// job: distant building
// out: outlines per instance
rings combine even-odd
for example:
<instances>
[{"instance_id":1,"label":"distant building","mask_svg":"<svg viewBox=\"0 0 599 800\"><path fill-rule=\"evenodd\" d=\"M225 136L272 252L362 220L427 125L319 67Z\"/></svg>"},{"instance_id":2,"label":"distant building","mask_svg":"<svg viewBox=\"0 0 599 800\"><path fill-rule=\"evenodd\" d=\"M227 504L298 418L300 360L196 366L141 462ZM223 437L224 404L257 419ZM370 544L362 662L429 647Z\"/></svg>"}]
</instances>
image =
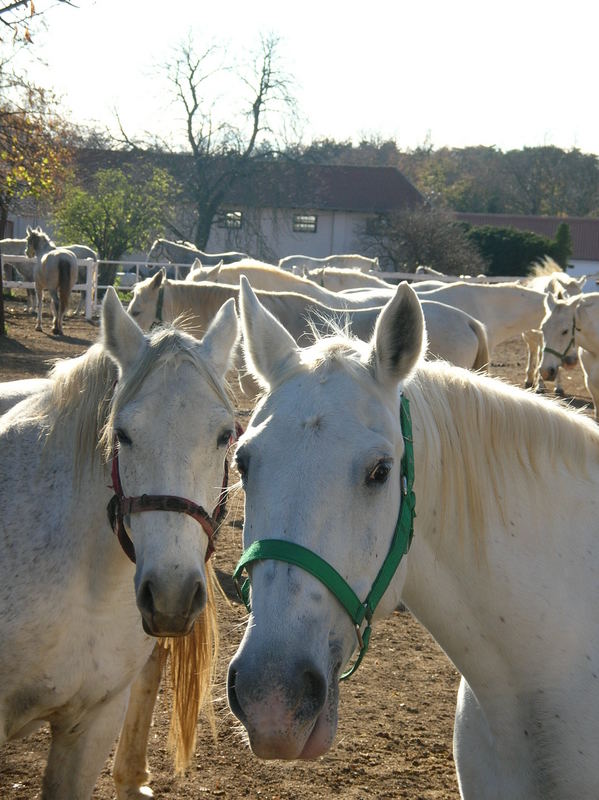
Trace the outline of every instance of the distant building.
<instances>
[{"instance_id":1,"label":"distant building","mask_svg":"<svg viewBox=\"0 0 599 800\"><path fill-rule=\"evenodd\" d=\"M413 185L394 167L362 167L307 164L281 158L273 160L251 160L235 184L224 194L220 208L213 222L206 251L240 250L258 258L276 263L282 257L299 253L315 257L323 257L336 253L364 252L362 237L370 221L378 215L421 205L424 199ZM177 180L182 184L192 168L191 157L185 154L92 150L81 150L77 158L77 175L85 186L98 169L163 167ZM12 219L14 235L23 237L27 224L39 224L52 235L52 226L48 221L30 214ZM182 205L177 211L179 230L190 230L190 209ZM173 239L177 237L165 229L160 235Z\"/></svg>"}]
</instances>

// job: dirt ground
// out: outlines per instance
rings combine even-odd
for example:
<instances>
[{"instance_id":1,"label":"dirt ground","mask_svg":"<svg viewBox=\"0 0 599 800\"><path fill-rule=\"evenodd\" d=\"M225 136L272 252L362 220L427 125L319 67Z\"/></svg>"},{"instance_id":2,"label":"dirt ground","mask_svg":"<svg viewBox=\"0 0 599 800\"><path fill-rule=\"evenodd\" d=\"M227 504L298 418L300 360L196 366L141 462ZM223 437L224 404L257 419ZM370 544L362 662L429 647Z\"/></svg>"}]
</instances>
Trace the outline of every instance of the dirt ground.
<instances>
[{"instance_id":1,"label":"dirt ground","mask_svg":"<svg viewBox=\"0 0 599 800\"><path fill-rule=\"evenodd\" d=\"M241 551L242 495L239 490L230 498L227 524L221 529L215 560L216 570L230 602L220 601L221 650L214 699L219 724L216 741L200 719L196 757L186 776L175 779L165 744L168 721L168 692L161 690L150 735L149 758L155 796L173 800L195 798L250 798L254 800L309 800L336 797L352 800L378 799L383 800L455 800L459 797L452 756L452 730L458 674L428 633L407 613L398 612L375 628L368 654L358 672L340 688L339 731L330 753L314 762L297 763L261 762L252 755L243 738L240 725L227 708L225 695L226 667L242 636L246 610L238 604L229 577ZM65 322L65 337L59 339L35 331L33 318L25 315L22 303L7 300L5 309L9 338L0 338L0 381L44 375L50 359L78 355L98 338L98 326L70 317ZM7 744L0 751L0 799L5 800L39 798L49 738L45 729L24 741ZM491 370L492 374L521 385L524 376L525 354L521 339L515 339L496 349ZM579 367L564 377L565 389L578 407L589 402ZM106 764L94 792L94 800L112 800L115 796L111 777L112 755Z\"/></svg>"}]
</instances>

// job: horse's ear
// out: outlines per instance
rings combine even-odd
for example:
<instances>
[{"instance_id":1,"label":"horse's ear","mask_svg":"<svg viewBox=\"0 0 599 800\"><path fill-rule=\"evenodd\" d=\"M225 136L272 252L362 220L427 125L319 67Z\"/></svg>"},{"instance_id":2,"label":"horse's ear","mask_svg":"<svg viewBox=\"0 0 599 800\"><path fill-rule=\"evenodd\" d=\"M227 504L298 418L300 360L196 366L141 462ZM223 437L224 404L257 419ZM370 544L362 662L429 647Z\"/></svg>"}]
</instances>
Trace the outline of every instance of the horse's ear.
<instances>
[{"instance_id":1,"label":"horse's ear","mask_svg":"<svg viewBox=\"0 0 599 800\"><path fill-rule=\"evenodd\" d=\"M240 275L240 313L246 363L254 378L263 386L267 388L272 384L283 365L291 359L296 359L299 363L299 350L294 339L284 327L257 299L246 276Z\"/></svg>"},{"instance_id":2,"label":"horse's ear","mask_svg":"<svg viewBox=\"0 0 599 800\"><path fill-rule=\"evenodd\" d=\"M547 292L544 299L544 304L546 309L549 314L555 309L556 305L556 299L552 292Z\"/></svg>"},{"instance_id":3,"label":"horse's ear","mask_svg":"<svg viewBox=\"0 0 599 800\"><path fill-rule=\"evenodd\" d=\"M379 315L371 342L371 348L369 360L376 380L385 386L395 386L399 383L405 381L426 350L426 334L424 318L421 305L415 292L407 283L403 282L398 286L394 296L383 309Z\"/></svg>"},{"instance_id":4,"label":"horse's ear","mask_svg":"<svg viewBox=\"0 0 599 800\"><path fill-rule=\"evenodd\" d=\"M153 289L158 289L162 284L166 277L166 272L164 268L161 268L152 278L149 286Z\"/></svg>"},{"instance_id":5,"label":"horse's ear","mask_svg":"<svg viewBox=\"0 0 599 800\"><path fill-rule=\"evenodd\" d=\"M214 266L207 268L203 270L204 278L209 281L215 280L218 276L220 269L223 264L222 259L219 263Z\"/></svg>"},{"instance_id":6,"label":"horse's ear","mask_svg":"<svg viewBox=\"0 0 599 800\"><path fill-rule=\"evenodd\" d=\"M114 288L110 285L106 291L102 306L101 321L103 346L119 367L120 373L126 372L139 358L142 352L147 346L147 342L141 329L123 307Z\"/></svg>"},{"instance_id":7,"label":"horse's ear","mask_svg":"<svg viewBox=\"0 0 599 800\"><path fill-rule=\"evenodd\" d=\"M29 235L32 231L32 229L28 224L26 230L27 235Z\"/></svg>"},{"instance_id":8,"label":"horse's ear","mask_svg":"<svg viewBox=\"0 0 599 800\"><path fill-rule=\"evenodd\" d=\"M211 323L202 340L202 346L218 374L223 377L231 366L233 350L239 336L239 327L234 298L230 298L223 304Z\"/></svg>"}]
</instances>

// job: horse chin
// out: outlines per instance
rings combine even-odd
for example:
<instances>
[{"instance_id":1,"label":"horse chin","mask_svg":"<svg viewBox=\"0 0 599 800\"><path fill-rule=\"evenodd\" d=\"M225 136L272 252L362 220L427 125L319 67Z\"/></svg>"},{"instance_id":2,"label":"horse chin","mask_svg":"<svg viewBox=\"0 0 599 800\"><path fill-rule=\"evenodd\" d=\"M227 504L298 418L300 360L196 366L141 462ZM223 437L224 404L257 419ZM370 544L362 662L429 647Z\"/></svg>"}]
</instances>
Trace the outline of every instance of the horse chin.
<instances>
[{"instance_id":1,"label":"horse chin","mask_svg":"<svg viewBox=\"0 0 599 800\"><path fill-rule=\"evenodd\" d=\"M337 726L337 708L335 707L332 718L328 712L329 710L327 706L320 714L299 756L300 760L313 760L323 755L330 749L335 737Z\"/></svg>"},{"instance_id":2,"label":"horse chin","mask_svg":"<svg viewBox=\"0 0 599 800\"><path fill-rule=\"evenodd\" d=\"M149 618L142 614L142 625L145 633L156 638L169 637L180 637L188 635L192 630L195 619L186 618L179 616L165 618L162 614L161 616L155 615Z\"/></svg>"}]
</instances>

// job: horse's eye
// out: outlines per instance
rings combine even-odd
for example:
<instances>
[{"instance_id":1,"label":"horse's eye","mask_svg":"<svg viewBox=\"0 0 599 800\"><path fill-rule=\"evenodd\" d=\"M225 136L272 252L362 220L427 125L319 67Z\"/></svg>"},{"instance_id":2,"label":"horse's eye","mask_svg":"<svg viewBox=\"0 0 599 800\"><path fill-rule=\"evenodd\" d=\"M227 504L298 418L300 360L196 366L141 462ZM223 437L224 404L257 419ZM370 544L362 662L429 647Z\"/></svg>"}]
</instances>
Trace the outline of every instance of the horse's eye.
<instances>
[{"instance_id":1,"label":"horse's eye","mask_svg":"<svg viewBox=\"0 0 599 800\"><path fill-rule=\"evenodd\" d=\"M121 428L117 428L115 432L118 440L120 444L128 446L132 445L132 441L125 431Z\"/></svg>"},{"instance_id":2,"label":"horse's eye","mask_svg":"<svg viewBox=\"0 0 599 800\"><path fill-rule=\"evenodd\" d=\"M136 310L132 310L129 312L130 316L134 317L134 318L140 315L140 311Z\"/></svg>"},{"instance_id":3,"label":"horse's eye","mask_svg":"<svg viewBox=\"0 0 599 800\"><path fill-rule=\"evenodd\" d=\"M380 485L386 482L390 472L392 464L388 461L382 460L377 463L368 474L366 481L367 485Z\"/></svg>"},{"instance_id":4,"label":"horse's eye","mask_svg":"<svg viewBox=\"0 0 599 800\"><path fill-rule=\"evenodd\" d=\"M228 446L232 439L233 435L233 431L231 429L227 429L222 431L219 435L217 439L217 447Z\"/></svg>"},{"instance_id":5,"label":"horse's eye","mask_svg":"<svg viewBox=\"0 0 599 800\"><path fill-rule=\"evenodd\" d=\"M563 330L561 335L564 336L568 334L569 333L569 329L565 329Z\"/></svg>"}]
</instances>

